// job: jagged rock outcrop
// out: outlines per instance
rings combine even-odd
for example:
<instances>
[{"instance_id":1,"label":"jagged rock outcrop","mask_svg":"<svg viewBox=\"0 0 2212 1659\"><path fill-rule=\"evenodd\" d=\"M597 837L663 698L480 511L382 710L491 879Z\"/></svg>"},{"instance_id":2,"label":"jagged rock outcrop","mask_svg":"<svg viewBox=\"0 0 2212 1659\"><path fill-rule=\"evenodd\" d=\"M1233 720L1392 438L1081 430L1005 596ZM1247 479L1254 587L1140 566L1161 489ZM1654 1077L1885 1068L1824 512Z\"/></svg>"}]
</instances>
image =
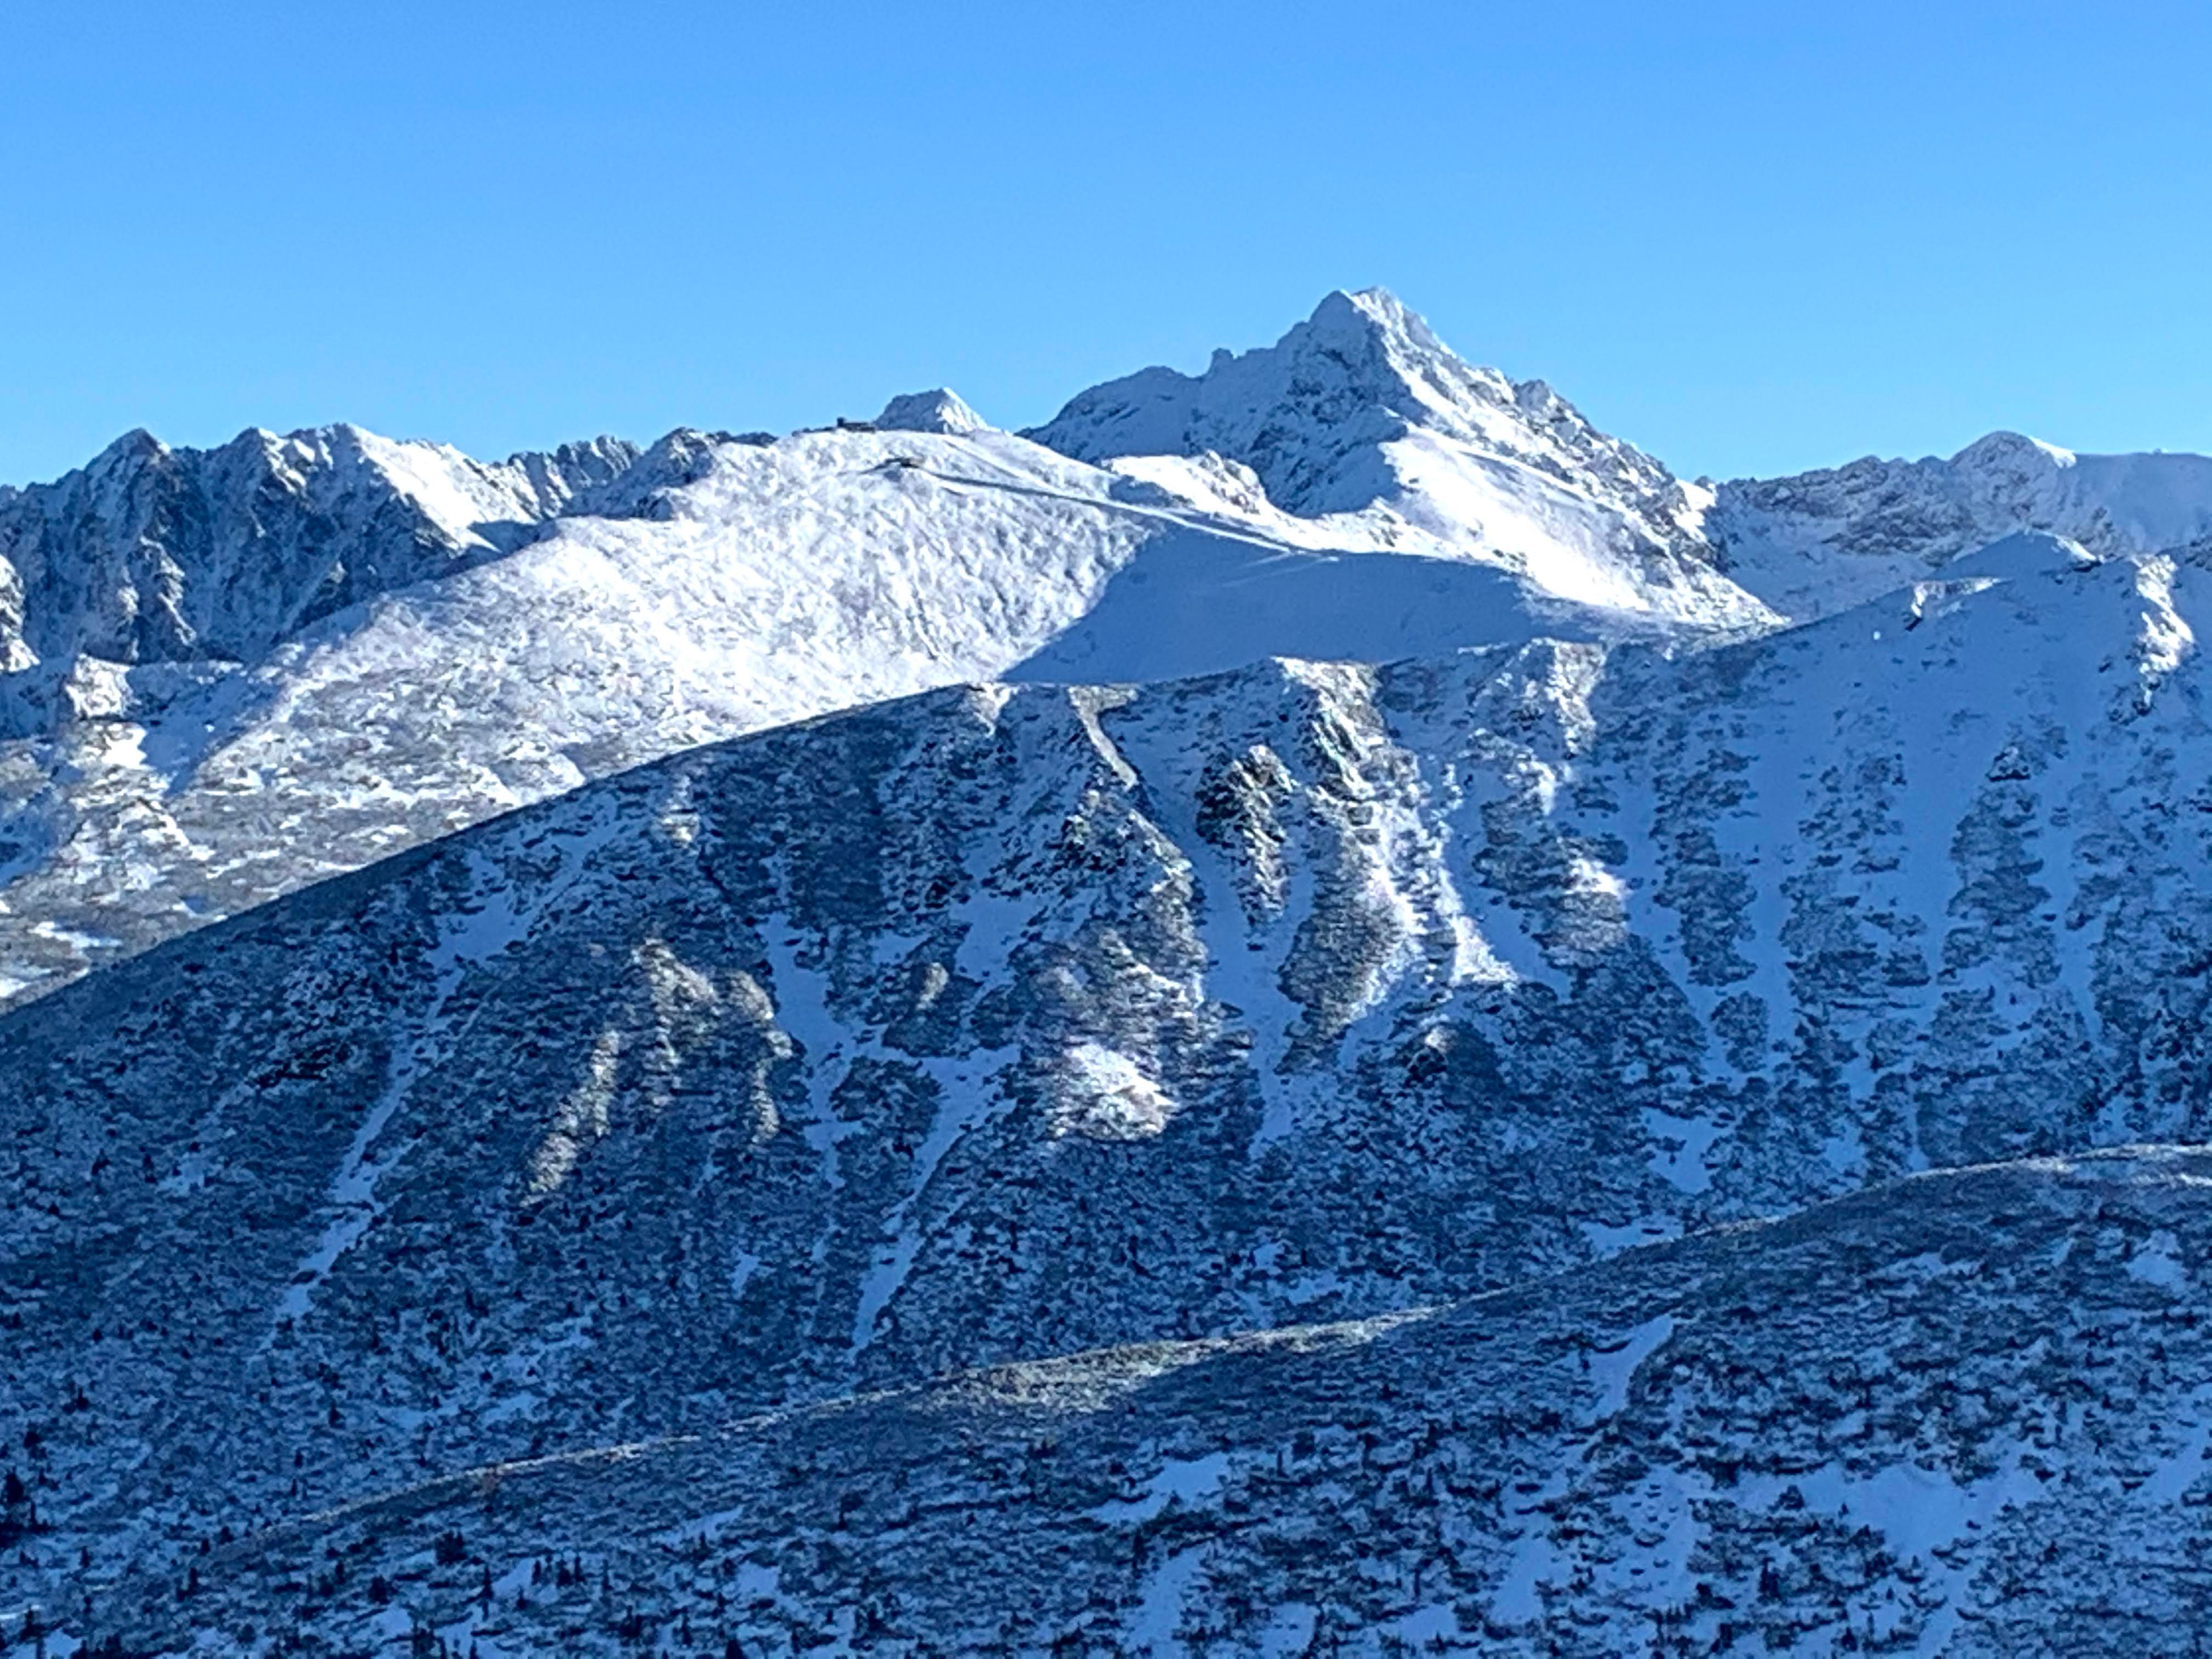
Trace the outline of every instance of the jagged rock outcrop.
<instances>
[{"instance_id":1,"label":"jagged rock outcrop","mask_svg":"<svg viewBox=\"0 0 2212 1659\"><path fill-rule=\"evenodd\" d=\"M609 438L485 466L441 445L392 442L351 426L335 426L284 435L252 430L216 450L172 450L143 431L125 435L85 468L53 483L0 493L0 558L9 597L0 625L0 708L9 736L45 732L61 715L98 713L99 664L118 672L198 665L256 663L303 626L382 592L446 574L527 540L537 526L611 483L638 458L635 447ZM141 694L160 677L142 674Z\"/></svg>"}]
</instances>

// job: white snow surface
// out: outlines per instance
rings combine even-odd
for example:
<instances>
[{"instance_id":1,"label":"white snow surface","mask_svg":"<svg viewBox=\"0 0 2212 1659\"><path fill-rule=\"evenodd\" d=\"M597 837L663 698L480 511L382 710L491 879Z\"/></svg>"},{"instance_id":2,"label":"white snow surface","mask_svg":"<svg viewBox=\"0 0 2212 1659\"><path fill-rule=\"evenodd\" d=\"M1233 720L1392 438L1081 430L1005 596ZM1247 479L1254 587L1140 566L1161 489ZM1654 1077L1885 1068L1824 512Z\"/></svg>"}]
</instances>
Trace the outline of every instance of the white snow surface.
<instances>
[{"instance_id":1,"label":"white snow surface","mask_svg":"<svg viewBox=\"0 0 2212 1659\"><path fill-rule=\"evenodd\" d=\"M988 423L951 389L943 387L893 397L873 423L878 429L917 431L959 435L989 429Z\"/></svg>"},{"instance_id":2,"label":"white snow surface","mask_svg":"<svg viewBox=\"0 0 2212 1659\"><path fill-rule=\"evenodd\" d=\"M765 441L678 433L642 455L607 446L482 467L450 450L339 428L282 440L261 433L204 456L134 441L47 492L64 503L17 533L0 498L0 549L44 605L11 635L21 672L0 677L0 707L16 734L0 756L0 971L35 995L100 961L604 774L685 747L945 684L1000 678L1109 682L1180 678L1277 656L1377 661L1536 637L1702 636L1757 620L1748 601L1656 611L1626 578L1533 584L1503 564L1436 557L1443 544L1362 516L1301 517L1269 502L1249 471L1209 457L1100 468L988 427L941 391L894 400L883 422ZM165 522L133 501L184 477L202 501L224 502L228 467L299 508L307 527L277 548L266 528L217 526L191 571L165 551L167 620L131 607L146 576L131 526ZM117 548L100 586L62 580L51 562L53 514L104 491ZM334 520L355 562L325 569ZM380 539L370 507L380 499L400 528ZM21 916L66 928L33 938Z\"/></svg>"}]
</instances>

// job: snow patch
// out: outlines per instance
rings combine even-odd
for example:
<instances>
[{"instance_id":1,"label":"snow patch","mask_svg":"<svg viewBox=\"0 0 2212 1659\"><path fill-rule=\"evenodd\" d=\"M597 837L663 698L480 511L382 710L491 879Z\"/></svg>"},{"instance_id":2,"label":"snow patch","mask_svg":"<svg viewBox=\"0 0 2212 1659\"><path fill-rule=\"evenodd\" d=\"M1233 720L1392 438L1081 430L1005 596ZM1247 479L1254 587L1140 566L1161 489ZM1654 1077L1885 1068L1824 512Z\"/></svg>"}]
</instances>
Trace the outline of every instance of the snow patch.
<instances>
[{"instance_id":1,"label":"snow patch","mask_svg":"<svg viewBox=\"0 0 2212 1659\"><path fill-rule=\"evenodd\" d=\"M1218 1492L1231 1466L1227 1454L1219 1452L1193 1459L1167 1459L1150 1481L1144 1494L1136 1499L1111 1501L1090 1511L1091 1517L1103 1522L1127 1525L1152 1520L1175 1502L1191 1507L1209 1499Z\"/></svg>"},{"instance_id":2,"label":"snow patch","mask_svg":"<svg viewBox=\"0 0 2212 1659\"><path fill-rule=\"evenodd\" d=\"M2171 1231L2163 1230L2155 1233L2128 1260L2124 1269L2130 1278L2161 1289L2179 1292L2188 1289L2189 1275L2181 1256L2179 1241Z\"/></svg>"},{"instance_id":3,"label":"snow patch","mask_svg":"<svg viewBox=\"0 0 2212 1659\"><path fill-rule=\"evenodd\" d=\"M1176 1104L1133 1059L1099 1042L1085 1041L1066 1052L1060 1069L1061 1091L1054 1118L1054 1133L1105 1140L1136 1140L1158 1136L1175 1115Z\"/></svg>"}]
</instances>

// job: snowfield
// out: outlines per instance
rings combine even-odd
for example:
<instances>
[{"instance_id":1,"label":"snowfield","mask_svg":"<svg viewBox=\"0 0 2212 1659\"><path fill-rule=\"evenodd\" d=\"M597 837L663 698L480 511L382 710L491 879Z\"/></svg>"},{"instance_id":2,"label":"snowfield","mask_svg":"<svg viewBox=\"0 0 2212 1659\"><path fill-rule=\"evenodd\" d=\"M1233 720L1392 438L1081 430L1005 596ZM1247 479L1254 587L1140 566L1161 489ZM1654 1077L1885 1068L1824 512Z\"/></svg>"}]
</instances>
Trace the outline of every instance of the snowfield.
<instances>
[{"instance_id":1,"label":"snowfield","mask_svg":"<svg viewBox=\"0 0 2212 1659\"><path fill-rule=\"evenodd\" d=\"M693 744L925 689L1011 676L1116 682L1188 676L1279 655L1379 660L1538 635L1739 635L1774 621L1764 607L1615 508L1616 474L1664 477L1655 464L1588 431L1562 403L1492 407L1490 380L1462 366L1450 433L1521 434L1528 461L1480 460L1528 509L1472 541L1431 495L1380 500L1357 512L1299 514L1270 500L1249 467L1218 456L1149 456L1096 466L991 428L948 392L895 398L875 425L780 439L678 432L644 453L611 439L484 467L450 450L338 428L285 438L252 432L218 452L170 452L139 434L58 484L0 495L0 731L1 989L34 995L88 966L588 779ZM1394 352L1455 363L1401 307L1336 297L1316 315L1370 341L1373 372L1346 397L1388 401L1403 390ZM1352 407L1346 462L1387 473L1409 437L1368 442L1376 418ZM1459 436L1434 436L1470 466Z\"/></svg>"}]
</instances>

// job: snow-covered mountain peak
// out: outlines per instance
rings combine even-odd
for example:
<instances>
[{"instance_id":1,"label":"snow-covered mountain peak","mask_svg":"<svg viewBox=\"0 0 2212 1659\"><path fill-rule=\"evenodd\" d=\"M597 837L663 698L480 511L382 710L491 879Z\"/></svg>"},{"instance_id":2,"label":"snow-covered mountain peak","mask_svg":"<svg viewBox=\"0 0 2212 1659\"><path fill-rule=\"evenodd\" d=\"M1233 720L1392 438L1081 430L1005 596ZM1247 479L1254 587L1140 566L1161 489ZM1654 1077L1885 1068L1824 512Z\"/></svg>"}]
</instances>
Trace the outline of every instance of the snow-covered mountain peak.
<instances>
[{"instance_id":1,"label":"snow-covered mountain peak","mask_svg":"<svg viewBox=\"0 0 2212 1659\"><path fill-rule=\"evenodd\" d=\"M1671 495L1677 486L1664 467L1636 448L1597 431L1573 405L1540 379L1516 383L1499 371L1459 358L1422 318L1384 289L1333 292L1274 345L1237 353L1217 349L1206 371L1195 378L1158 367L1091 389L1073 400L1054 421L1025 434L1080 459L1214 450L1254 466L1279 507L1307 515L1350 511L1369 505L1394 482L1371 466L1328 465L1367 447L1388 444L1423 430L1529 464L1568 483L1576 471L1596 471L1646 493Z\"/></svg>"},{"instance_id":2,"label":"snow-covered mountain peak","mask_svg":"<svg viewBox=\"0 0 2212 1659\"><path fill-rule=\"evenodd\" d=\"M1331 295L1273 346L1216 355L1199 376L1157 367L1085 391L1028 436L1081 460L1215 453L1250 468L1278 509L1329 524L1343 542L1492 564L1518 578L1538 597L1703 627L1759 628L1775 618L1711 568L1699 528L1701 505L1659 462L1599 429L1542 380L1520 382L1462 360L1396 297L1380 289Z\"/></svg>"},{"instance_id":3,"label":"snow-covered mountain peak","mask_svg":"<svg viewBox=\"0 0 2212 1659\"><path fill-rule=\"evenodd\" d=\"M1337 359L1355 370L1364 363L1370 374L1366 388L1398 406L1395 410L1413 423L1446 423L1463 415L1467 404L1510 401L1513 385L1498 369L1464 362L1437 337L1425 319L1387 289L1376 287L1354 292L1335 291L1323 299L1306 323L1298 356L1309 362L1316 356Z\"/></svg>"},{"instance_id":4,"label":"snow-covered mountain peak","mask_svg":"<svg viewBox=\"0 0 2212 1659\"><path fill-rule=\"evenodd\" d=\"M88 463L85 471L92 472L106 472L157 459L168 453L167 447L154 434L143 427L136 427L118 436Z\"/></svg>"},{"instance_id":5,"label":"snow-covered mountain peak","mask_svg":"<svg viewBox=\"0 0 2212 1659\"><path fill-rule=\"evenodd\" d=\"M1948 457L1904 460L1866 457L1841 466L1774 479L1735 481L1721 485L1705 525L1732 578L1778 609L1797 617L1824 614L1920 579L1949 562L2018 532L2041 532L2077 542L2097 556L2153 553L2198 543L2212 534L2212 458L2181 453L2081 454L2019 433L1997 430Z\"/></svg>"},{"instance_id":6,"label":"snow-covered mountain peak","mask_svg":"<svg viewBox=\"0 0 2212 1659\"><path fill-rule=\"evenodd\" d=\"M1334 291L1273 345L1234 353L1220 349L1198 377L1158 367L1092 388L1073 399L1053 421L1024 434L1083 460L1139 454L1194 454L1210 449L1251 465L1279 506L1309 515L1356 510L1383 494L1389 480L1372 466L1345 464L1423 425L1468 435L1469 406L1511 407L1512 385L1497 371L1474 368L1452 355L1422 319L1383 289L1358 292Z\"/></svg>"},{"instance_id":7,"label":"snow-covered mountain peak","mask_svg":"<svg viewBox=\"0 0 2212 1659\"><path fill-rule=\"evenodd\" d=\"M1999 469L2030 468L2044 471L2074 465L2078 459L2074 452L2027 434L2008 430L1990 432L1951 457L1952 465L1971 473L1990 472Z\"/></svg>"},{"instance_id":8,"label":"snow-covered mountain peak","mask_svg":"<svg viewBox=\"0 0 2212 1659\"><path fill-rule=\"evenodd\" d=\"M951 388L942 387L892 397L873 424L884 430L904 430L957 435L990 429L988 422Z\"/></svg>"}]
</instances>

